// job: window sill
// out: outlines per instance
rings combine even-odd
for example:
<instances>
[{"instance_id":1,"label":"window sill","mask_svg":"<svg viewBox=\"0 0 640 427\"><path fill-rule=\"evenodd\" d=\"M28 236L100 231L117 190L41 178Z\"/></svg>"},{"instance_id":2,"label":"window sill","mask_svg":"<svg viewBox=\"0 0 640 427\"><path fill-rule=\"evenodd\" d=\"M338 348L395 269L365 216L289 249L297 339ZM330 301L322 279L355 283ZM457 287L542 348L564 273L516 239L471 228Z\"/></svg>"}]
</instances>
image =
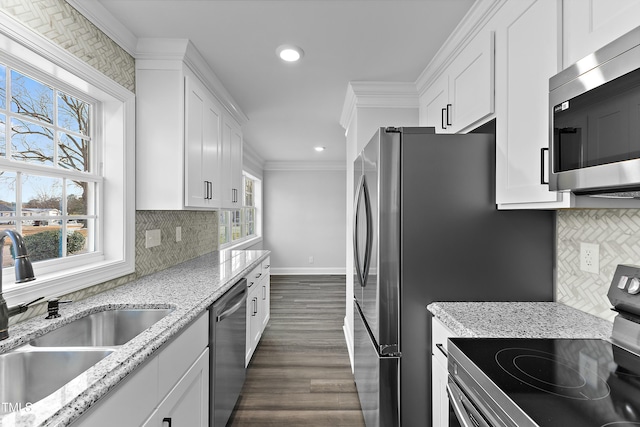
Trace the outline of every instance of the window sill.
<instances>
[{"instance_id":1,"label":"window sill","mask_svg":"<svg viewBox=\"0 0 640 427\"><path fill-rule=\"evenodd\" d=\"M262 236L256 236L246 240L242 240L238 242L234 242L223 245L220 248L221 251L232 250L245 250L250 247L262 242L263 240Z\"/></svg>"},{"instance_id":2,"label":"window sill","mask_svg":"<svg viewBox=\"0 0 640 427\"><path fill-rule=\"evenodd\" d=\"M5 290L3 294L9 306L29 301L42 297L46 299L62 296L69 293L136 272L134 262L128 262L121 260L116 261L102 261L89 264L55 273L38 274L37 267L34 267L36 280L22 284L14 284L13 268L10 268L11 280L5 281Z\"/></svg>"}]
</instances>

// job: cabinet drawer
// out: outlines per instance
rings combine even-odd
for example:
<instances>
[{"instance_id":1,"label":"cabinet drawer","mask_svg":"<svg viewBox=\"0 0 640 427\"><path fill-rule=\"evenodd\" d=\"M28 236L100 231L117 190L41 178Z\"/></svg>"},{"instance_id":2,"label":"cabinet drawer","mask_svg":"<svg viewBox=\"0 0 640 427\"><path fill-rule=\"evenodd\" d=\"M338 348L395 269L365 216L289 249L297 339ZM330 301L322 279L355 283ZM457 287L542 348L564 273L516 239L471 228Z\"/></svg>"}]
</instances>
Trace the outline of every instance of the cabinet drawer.
<instances>
[{"instance_id":1,"label":"cabinet drawer","mask_svg":"<svg viewBox=\"0 0 640 427\"><path fill-rule=\"evenodd\" d=\"M159 396L165 396L173 387L208 345L208 310L192 324L164 349L158 356L159 362Z\"/></svg>"},{"instance_id":2,"label":"cabinet drawer","mask_svg":"<svg viewBox=\"0 0 640 427\"><path fill-rule=\"evenodd\" d=\"M440 321L436 318L433 318L432 325L432 353L435 358L446 367L447 363L446 357L444 353L448 351L447 345L448 345L447 339L451 337L456 337L456 334L448 328Z\"/></svg>"},{"instance_id":3,"label":"cabinet drawer","mask_svg":"<svg viewBox=\"0 0 640 427\"><path fill-rule=\"evenodd\" d=\"M254 285L257 285L260 281L264 274L262 271L262 264L256 266L250 273L246 275L247 283L247 285L249 292L253 289Z\"/></svg>"},{"instance_id":4,"label":"cabinet drawer","mask_svg":"<svg viewBox=\"0 0 640 427\"><path fill-rule=\"evenodd\" d=\"M270 257L267 257L262 263L262 269L263 275L267 275L270 274Z\"/></svg>"}]
</instances>

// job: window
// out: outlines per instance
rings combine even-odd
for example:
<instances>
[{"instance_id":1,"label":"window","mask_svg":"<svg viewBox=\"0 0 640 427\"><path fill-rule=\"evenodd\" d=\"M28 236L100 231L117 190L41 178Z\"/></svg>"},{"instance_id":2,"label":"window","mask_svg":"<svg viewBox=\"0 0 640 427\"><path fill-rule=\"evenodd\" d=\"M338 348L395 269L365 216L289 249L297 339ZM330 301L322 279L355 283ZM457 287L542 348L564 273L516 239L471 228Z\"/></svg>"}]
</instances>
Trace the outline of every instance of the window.
<instances>
[{"instance_id":1,"label":"window","mask_svg":"<svg viewBox=\"0 0 640 427\"><path fill-rule=\"evenodd\" d=\"M36 280L16 285L8 239L3 250L3 294L10 305L44 296L61 295L131 273L135 270L135 222L134 175L135 95L60 47L28 30L21 24L0 14L0 229L17 229L25 238L28 253L33 262Z\"/></svg>"},{"instance_id":2,"label":"window","mask_svg":"<svg viewBox=\"0 0 640 427\"><path fill-rule=\"evenodd\" d=\"M31 261L36 262L95 252L95 229L97 221L96 194L101 193L102 179L96 172L95 165L99 163L100 147L91 134L95 101L87 101L35 79L0 62L0 159L4 160L0 173L0 204L2 211L0 229L13 228L23 235ZM13 260L9 251L5 250L3 254L3 266L13 266Z\"/></svg>"},{"instance_id":3,"label":"window","mask_svg":"<svg viewBox=\"0 0 640 427\"><path fill-rule=\"evenodd\" d=\"M260 233L258 224L260 201L260 191L261 181L257 178L245 172L243 175L243 195L242 197L243 205L241 209L225 211L221 211L219 217L219 242L221 247L258 237Z\"/></svg>"}]
</instances>

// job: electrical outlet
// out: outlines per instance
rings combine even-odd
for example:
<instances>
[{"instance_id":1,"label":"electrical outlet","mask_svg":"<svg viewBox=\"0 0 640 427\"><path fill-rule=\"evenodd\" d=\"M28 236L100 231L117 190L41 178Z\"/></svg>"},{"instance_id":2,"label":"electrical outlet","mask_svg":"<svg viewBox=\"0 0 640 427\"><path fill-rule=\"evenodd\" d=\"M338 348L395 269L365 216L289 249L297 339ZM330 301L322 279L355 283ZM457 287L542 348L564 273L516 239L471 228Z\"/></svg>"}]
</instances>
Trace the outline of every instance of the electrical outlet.
<instances>
[{"instance_id":1,"label":"electrical outlet","mask_svg":"<svg viewBox=\"0 0 640 427\"><path fill-rule=\"evenodd\" d=\"M313 264L314 262L314 258L313 256L309 256L309 264Z\"/></svg>"},{"instance_id":2,"label":"electrical outlet","mask_svg":"<svg viewBox=\"0 0 640 427\"><path fill-rule=\"evenodd\" d=\"M182 239L181 226L177 226L176 229L175 241L178 242L180 242Z\"/></svg>"},{"instance_id":3,"label":"electrical outlet","mask_svg":"<svg viewBox=\"0 0 640 427\"><path fill-rule=\"evenodd\" d=\"M161 245L161 230L159 229L155 229L153 230L147 230L145 233L145 246L146 248L150 248Z\"/></svg>"},{"instance_id":4,"label":"electrical outlet","mask_svg":"<svg viewBox=\"0 0 640 427\"><path fill-rule=\"evenodd\" d=\"M580 244L580 270L591 273L599 274L599 244L586 243L582 242Z\"/></svg>"}]
</instances>

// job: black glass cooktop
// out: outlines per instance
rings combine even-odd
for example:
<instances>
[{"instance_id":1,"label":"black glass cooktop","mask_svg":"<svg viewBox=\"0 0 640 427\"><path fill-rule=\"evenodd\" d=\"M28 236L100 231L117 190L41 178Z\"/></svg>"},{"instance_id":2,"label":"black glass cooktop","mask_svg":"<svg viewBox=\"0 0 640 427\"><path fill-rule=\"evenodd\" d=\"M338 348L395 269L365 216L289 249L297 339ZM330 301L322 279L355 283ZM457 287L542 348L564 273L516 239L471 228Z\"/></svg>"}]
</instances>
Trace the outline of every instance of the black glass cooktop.
<instances>
[{"instance_id":1,"label":"black glass cooktop","mask_svg":"<svg viewBox=\"0 0 640 427\"><path fill-rule=\"evenodd\" d=\"M554 426L615 427L640 426L640 357L603 340L575 339L452 339L453 344L467 357L530 418L541 427Z\"/></svg>"}]
</instances>

